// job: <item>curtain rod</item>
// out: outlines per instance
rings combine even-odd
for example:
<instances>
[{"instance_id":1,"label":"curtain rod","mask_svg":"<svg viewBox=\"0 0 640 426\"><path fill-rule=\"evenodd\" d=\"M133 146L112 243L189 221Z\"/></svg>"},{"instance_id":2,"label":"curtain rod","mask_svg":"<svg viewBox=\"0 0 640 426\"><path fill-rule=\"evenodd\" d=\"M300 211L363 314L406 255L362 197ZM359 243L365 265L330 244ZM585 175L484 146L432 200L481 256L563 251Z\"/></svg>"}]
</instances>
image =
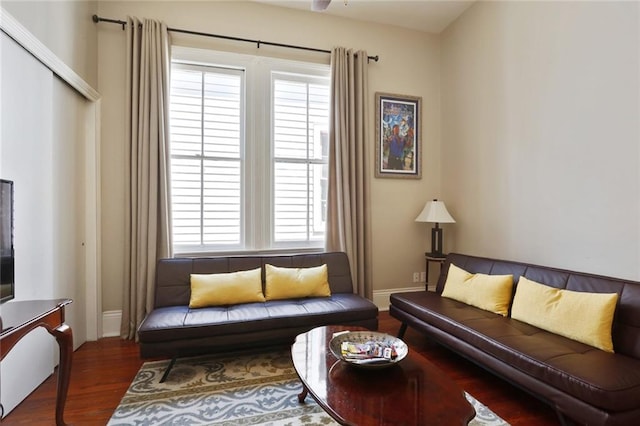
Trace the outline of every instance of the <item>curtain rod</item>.
<instances>
[{"instance_id":1,"label":"curtain rod","mask_svg":"<svg viewBox=\"0 0 640 426\"><path fill-rule=\"evenodd\" d=\"M302 46L278 43L259 40L249 39L231 36L221 35L203 32L181 29L168 27L167 30L172 32L209 37L236 41L247 42L256 44L258 49L262 45L275 46L280 47L317 52L331 54L330 50L321 49ZM94 14L92 17L94 23L106 22L121 25L124 31L127 23L126 21L100 17L100 16ZM368 61L372 60L378 63L379 59L379 55L367 57Z\"/></svg>"}]
</instances>

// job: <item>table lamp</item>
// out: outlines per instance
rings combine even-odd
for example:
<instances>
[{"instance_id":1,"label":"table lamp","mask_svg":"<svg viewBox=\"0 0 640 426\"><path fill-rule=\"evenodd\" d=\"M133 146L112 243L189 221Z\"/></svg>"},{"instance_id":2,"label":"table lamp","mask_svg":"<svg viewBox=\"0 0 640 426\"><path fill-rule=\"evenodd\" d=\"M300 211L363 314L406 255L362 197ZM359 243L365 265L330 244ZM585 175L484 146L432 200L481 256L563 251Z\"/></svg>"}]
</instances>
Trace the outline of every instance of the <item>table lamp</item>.
<instances>
[{"instance_id":1,"label":"table lamp","mask_svg":"<svg viewBox=\"0 0 640 426\"><path fill-rule=\"evenodd\" d=\"M435 199L432 201L428 201L418 216L415 220L417 222L424 222L435 223L435 225L431 231L431 247L432 251L428 254L434 257L443 257L444 255L442 251L442 230L439 226L440 223L455 223L455 221L446 209L444 202Z\"/></svg>"}]
</instances>

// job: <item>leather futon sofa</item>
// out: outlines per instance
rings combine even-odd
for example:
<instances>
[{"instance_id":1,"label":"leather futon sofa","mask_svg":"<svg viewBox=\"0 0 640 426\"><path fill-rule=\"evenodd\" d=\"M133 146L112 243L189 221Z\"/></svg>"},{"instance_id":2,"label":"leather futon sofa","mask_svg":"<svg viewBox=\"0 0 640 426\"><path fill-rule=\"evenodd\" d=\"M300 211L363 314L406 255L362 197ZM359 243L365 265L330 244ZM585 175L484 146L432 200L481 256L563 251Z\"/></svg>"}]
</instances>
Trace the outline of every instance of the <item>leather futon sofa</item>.
<instances>
[{"instance_id":1,"label":"leather futon sofa","mask_svg":"<svg viewBox=\"0 0 640 426\"><path fill-rule=\"evenodd\" d=\"M342 252L281 256L234 256L199 258L180 258L160 259L157 264L154 309L145 317L138 330L141 356L145 358L152 357L178 357L215 352L227 352L262 347L292 344L297 335L318 326L333 324L360 326L377 331L378 323L378 308L369 300L354 293L348 257ZM260 267L263 290L265 283L265 268L266 264L286 268L308 268L326 265L330 292L329 297L307 297L196 308L190 308L191 290L191 274L215 274L254 270Z\"/></svg>"},{"instance_id":2,"label":"leather futon sofa","mask_svg":"<svg viewBox=\"0 0 640 426\"><path fill-rule=\"evenodd\" d=\"M408 326L425 333L429 337L546 402L554 408L563 424L575 422L591 425L640 425L640 283L631 281L516 262L456 254L450 254L443 265L435 292L424 291L392 294L390 298L390 314L402 322L399 335L403 335ZM540 300L517 291L528 288L531 282L541 284L542 293L554 294L563 288L565 295L581 291L577 296L613 297L613 320L608 324L613 353L530 324L540 320L544 323L546 313L514 320L515 298L524 298L518 301L518 311L535 311ZM457 274L462 270L470 274L498 275L512 275L514 287L506 316L462 302L458 299L442 296L451 266L451 271ZM578 313L564 323L550 326L572 327L591 320ZM553 310L555 301L551 301L545 309ZM575 303L569 309L577 309Z\"/></svg>"}]
</instances>

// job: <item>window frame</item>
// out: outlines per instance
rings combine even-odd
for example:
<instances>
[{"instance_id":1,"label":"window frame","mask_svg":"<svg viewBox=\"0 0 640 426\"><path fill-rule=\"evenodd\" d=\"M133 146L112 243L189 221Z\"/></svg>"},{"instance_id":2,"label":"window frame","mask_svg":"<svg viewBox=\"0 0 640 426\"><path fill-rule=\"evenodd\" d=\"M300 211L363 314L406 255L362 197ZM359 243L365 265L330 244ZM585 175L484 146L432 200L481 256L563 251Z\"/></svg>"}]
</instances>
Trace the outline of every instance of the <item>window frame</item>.
<instances>
[{"instance_id":1,"label":"window frame","mask_svg":"<svg viewBox=\"0 0 640 426\"><path fill-rule=\"evenodd\" d=\"M275 232L276 228L275 223L275 167L277 159L275 155L275 133L274 104L275 90L274 88L276 80L280 80L293 81L308 84L319 84L325 82L326 78L316 76L302 75L299 73L285 72L278 70L271 70L270 75L270 115L270 146L271 150L270 155L271 158L270 163L271 167L270 178L270 188L271 193L270 200L271 205L269 210L270 218L270 246L273 248L307 248L314 245L313 240L294 242L290 241L284 242L277 242L275 238ZM302 164L328 164L324 160L308 158L304 160L298 159L288 159L282 156L281 161L289 160L287 162ZM323 249L325 240L323 237L322 241ZM329 116L330 114L330 104L329 106ZM327 121L327 128L329 124Z\"/></svg>"},{"instance_id":2,"label":"window frame","mask_svg":"<svg viewBox=\"0 0 640 426\"><path fill-rule=\"evenodd\" d=\"M213 252L217 251L215 247L224 247L225 249L239 249L242 245L244 238L244 228L242 224L244 215L245 189L245 183L242 177L242 172L245 167L244 152L244 143L245 139L244 130L247 127L244 125L245 115L245 95L244 91L245 87L244 81L246 74L243 69L235 67L221 67L206 65L185 63L181 62L173 62L172 69L201 72L215 72L217 68L223 75L236 76L240 78L240 92L239 96L240 102L239 151L237 160L239 164L240 174L240 218L239 222L240 231L238 244L226 244L218 246L214 245L189 244L173 245L174 251L178 246L181 249L176 252L182 253L201 252L203 247L207 248ZM204 173L205 167L207 161L216 160L215 156L207 155L203 150L197 155L200 162L200 177ZM174 154L170 148L170 152L171 162L175 159L184 160L189 160L194 158L186 154ZM201 204L200 219L200 233L202 238L204 224L203 213ZM205 188L201 182L200 193L201 197L204 198ZM202 115L201 120L201 131L204 138L204 120ZM218 160L224 160L224 157L217 157Z\"/></svg>"},{"instance_id":3,"label":"window frame","mask_svg":"<svg viewBox=\"0 0 640 426\"><path fill-rule=\"evenodd\" d=\"M172 49L172 63L193 66L231 68L244 71L244 83L242 104L244 113L241 146L241 223L240 242L238 246L197 245L185 246L173 245L174 253L178 256L188 256L208 254L240 254L255 253L320 252L324 250L325 238L318 241L275 242L274 191L275 168L274 146L273 75L306 76L307 80L320 81L330 85L330 64L301 62L283 59L185 47L175 46Z\"/></svg>"}]
</instances>

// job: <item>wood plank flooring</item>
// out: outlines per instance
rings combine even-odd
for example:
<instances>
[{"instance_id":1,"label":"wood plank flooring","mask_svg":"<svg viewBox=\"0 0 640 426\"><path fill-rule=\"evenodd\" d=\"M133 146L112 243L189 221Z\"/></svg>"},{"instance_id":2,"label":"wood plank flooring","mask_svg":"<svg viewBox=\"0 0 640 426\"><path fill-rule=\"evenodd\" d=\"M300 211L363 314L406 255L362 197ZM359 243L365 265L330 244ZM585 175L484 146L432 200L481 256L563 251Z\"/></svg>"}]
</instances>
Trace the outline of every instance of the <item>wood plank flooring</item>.
<instances>
[{"instance_id":1,"label":"wood plank flooring","mask_svg":"<svg viewBox=\"0 0 640 426\"><path fill-rule=\"evenodd\" d=\"M94 342L86 342L74 354L71 379L65 412L66 423L74 425L105 425L143 362L140 358L137 344L117 338L107 338ZM507 383L493 376L470 362L439 346L430 342L419 333L409 328L404 339L412 350L418 351L450 376L464 389L514 426L529 425L541 426L558 424L555 414L549 407ZM54 425L55 411L56 375L49 378L3 420L2 425ZM386 312L380 312L379 331L395 335L400 324Z\"/></svg>"}]
</instances>

